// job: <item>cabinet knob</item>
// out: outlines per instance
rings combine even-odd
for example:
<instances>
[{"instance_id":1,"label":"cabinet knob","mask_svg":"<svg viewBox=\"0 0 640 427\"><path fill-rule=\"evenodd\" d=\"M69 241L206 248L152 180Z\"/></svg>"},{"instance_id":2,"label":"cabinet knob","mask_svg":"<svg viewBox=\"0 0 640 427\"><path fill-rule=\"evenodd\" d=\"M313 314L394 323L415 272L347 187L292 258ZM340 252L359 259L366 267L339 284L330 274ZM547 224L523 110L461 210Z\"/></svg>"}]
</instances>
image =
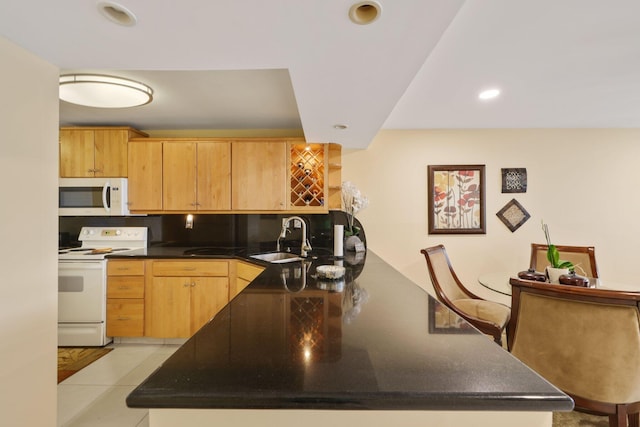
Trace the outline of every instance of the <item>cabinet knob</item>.
<instances>
[{"instance_id":1,"label":"cabinet knob","mask_svg":"<svg viewBox=\"0 0 640 427\"><path fill-rule=\"evenodd\" d=\"M195 281L194 283L193 281L191 284L191 287L195 287L196 285Z\"/></svg>"}]
</instances>

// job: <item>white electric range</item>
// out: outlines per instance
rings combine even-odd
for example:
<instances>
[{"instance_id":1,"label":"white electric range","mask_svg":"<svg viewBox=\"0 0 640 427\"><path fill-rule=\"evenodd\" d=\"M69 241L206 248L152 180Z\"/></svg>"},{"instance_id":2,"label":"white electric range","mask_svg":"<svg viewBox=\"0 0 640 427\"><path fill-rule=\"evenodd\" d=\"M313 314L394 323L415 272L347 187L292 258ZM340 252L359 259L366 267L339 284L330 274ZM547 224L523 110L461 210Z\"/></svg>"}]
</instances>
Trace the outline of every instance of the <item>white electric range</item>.
<instances>
[{"instance_id":1,"label":"white electric range","mask_svg":"<svg viewBox=\"0 0 640 427\"><path fill-rule=\"evenodd\" d=\"M107 254L122 253L147 247L148 237L147 227L82 227L78 239L81 243L81 247L59 249L58 279L58 346L104 346L113 340L106 335L106 316Z\"/></svg>"}]
</instances>

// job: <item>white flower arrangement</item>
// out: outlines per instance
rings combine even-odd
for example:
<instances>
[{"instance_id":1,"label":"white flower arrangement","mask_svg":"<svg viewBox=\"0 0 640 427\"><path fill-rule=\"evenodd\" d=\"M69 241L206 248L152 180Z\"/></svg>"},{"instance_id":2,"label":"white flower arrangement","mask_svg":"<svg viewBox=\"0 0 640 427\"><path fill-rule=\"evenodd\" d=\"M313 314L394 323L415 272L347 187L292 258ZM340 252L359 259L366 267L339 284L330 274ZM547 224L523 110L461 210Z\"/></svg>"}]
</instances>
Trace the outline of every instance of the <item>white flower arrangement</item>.
<instances>
[{"instance_id":1,"label":"white flower arrangement","mask_svg":"<svg viewBox=\"0 0 640 427\"><path fill-rule=\"evenodd\" d=\"M342 182L342 189L341 191L343 206L348 218L348 231L345 232L346 235L357 235L359 231L358 227L354 227L354 222L355 214L368 206L369 202L368 198L362 195L359 189L352 183L348 181Z\"/></svg>"}]
</instances>

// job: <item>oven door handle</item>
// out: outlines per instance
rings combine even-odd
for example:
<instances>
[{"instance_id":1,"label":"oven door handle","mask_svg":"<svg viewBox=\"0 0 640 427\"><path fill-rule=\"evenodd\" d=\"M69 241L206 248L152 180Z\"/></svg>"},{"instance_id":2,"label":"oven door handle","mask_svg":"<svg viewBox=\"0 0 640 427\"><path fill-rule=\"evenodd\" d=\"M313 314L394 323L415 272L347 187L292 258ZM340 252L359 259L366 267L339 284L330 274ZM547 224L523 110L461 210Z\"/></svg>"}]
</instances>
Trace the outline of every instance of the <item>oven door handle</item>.
<instances>
[{"instance_id":1,"label":"oven door handle","mask_svg":"<svg viewBox=\"0 0 640 427\"><path fill-rule=\"evenodd\" d=\"M85 261L77 260L59 260L58 265L59 271L76 270L92 270L103 269L105 268L106 260L94 259L96 260L89 260Z\"/></svg>"},{"instance_id":2,"label":"oven door handle","mask_svg":"<svg viewBox=\"0 0 640 427\"><path fill-rule=\"evenodd\" d=\"M107 192L110 190L111 186L109 181L107 181L104 185L102 191L102 200L104 209L108 212L110 212L110 207L107 202Z\"/></svg>"}]
</instances>

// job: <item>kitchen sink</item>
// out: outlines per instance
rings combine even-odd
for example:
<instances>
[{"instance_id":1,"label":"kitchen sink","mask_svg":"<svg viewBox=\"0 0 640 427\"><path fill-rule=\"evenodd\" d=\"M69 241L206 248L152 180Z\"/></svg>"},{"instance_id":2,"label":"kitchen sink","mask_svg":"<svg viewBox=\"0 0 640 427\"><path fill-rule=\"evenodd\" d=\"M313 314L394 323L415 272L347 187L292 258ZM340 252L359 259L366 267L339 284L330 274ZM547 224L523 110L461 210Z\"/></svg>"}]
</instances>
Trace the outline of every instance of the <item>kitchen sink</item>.
<instances>
[{"instance_id":1,"label":"kitchen sink","mask_svg":"<svg viewBox=\"0 0 640 427\"><path fill-rule=\"evenodd\" d=\"M290 262L301 261L303 258L296 254L285 252L268 252L270 253L265 253L250 255L250 258L252 258L264 261L271 263L286 263Z\"/></svg>"}]
</instances>

